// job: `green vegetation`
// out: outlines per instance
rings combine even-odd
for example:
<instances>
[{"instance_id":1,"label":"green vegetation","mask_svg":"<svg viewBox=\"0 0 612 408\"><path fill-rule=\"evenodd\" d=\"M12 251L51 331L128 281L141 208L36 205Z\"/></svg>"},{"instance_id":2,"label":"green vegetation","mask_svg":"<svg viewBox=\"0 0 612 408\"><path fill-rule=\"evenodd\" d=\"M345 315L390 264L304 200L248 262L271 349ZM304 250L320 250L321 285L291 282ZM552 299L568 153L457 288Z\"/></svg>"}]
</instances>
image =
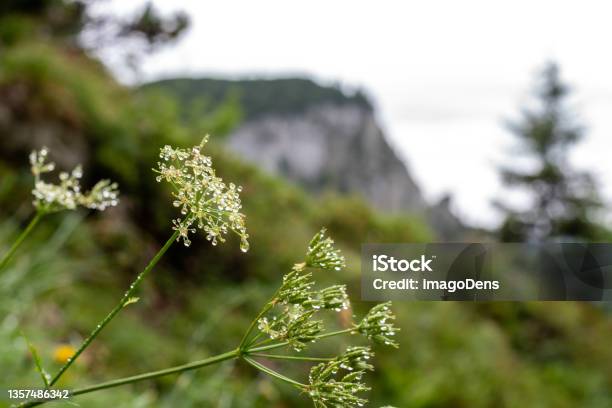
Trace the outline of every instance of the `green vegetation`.
<instances>
[{"instance_id":1,"label":"green vegetation","mask_svg":"<svg viewBox=\"0 0 612 408\"><path fill-rule=\"evenodd\" d=\"M349 95L338 87L321 86L311 80L300 78L236 80L203 78L199 79L173 79L157 81L143 86L144 91L155 90L160 91L180 102L183 111L182 119L191 124L196 117L208 114L208 109L219 105L229 100L236 102L241 108L244 121L271 113L278 115L287 115L305 112L309 108L324 104L343 105L354 104L362 107L367 110L372 110L372 106L365 95L360 90Z\"/></svg>"},{"instance_id":2,"label":"green vegetation","mask_svg":"<svg viewBox=\"0 0 612 408\"><path fill-rule=\"evenodd\" d=\"M167 204L169 191L155 182L151 169L157 160L159 146L170 144L188 147L202 140L201 126L189 127L176 103L159 93L133 92L117 84L96 61L53 40L21 41L12 46L3 46L0 55L0 253L4 254L33 216L31 202L32 178L24 158L34 149L47 145L61 168L84 163L84 186L106 176L120 184L122 204L103 213L86 214L85 210L48 215L21 246L0 276L0 387L37 388L41 381L24 335L39 352L41 364L51 373L57 372L66 359L67 352L77 347L91 330L91 325L105 316L135 276L166 240L176 209ZM316 280L323 285L346 283L349 296L359 298L359 251L361 242L416 242L434 239L423 221L415 217L391 217L374 212L358 198L329 196L312 198L302 190L238 160L213 139L208 148L220 175L243 186L241 196L247 218L251 250L245 254L237 250L239 237L228 238L230 244L212 247L201 234L193 235L190 249L174 244L139 289L140 301L129 306L113 320L57 383L58 387L74 388L184 364L186 354L195 362L224 352L234 346L276 287L281 276L303 255L304 244L324 224L346 256L347 269L341 273L317 272ZM371 407L389 403L401 407L609 407L612 403L612 350L609 346L612 324L609 314L596 305L577 303L479 304L415 302L396 304L399 350L375 347L377 371L369 376ZM264 376L250 365L229 360L217 366L162 377L80 397L78 402L85 407L309 407L312 403L291 386ZM310 367L270 358L266 364L292 378L306 378ZM338 338L310 347L316 355L336 355L347 348L346 339ZM363 315L371 306L354 301L354 310L341 311L325 322L345 327L352 314ZM231 128L232 114L210 117L210 130Z\"/></svg>"}]
</instances>

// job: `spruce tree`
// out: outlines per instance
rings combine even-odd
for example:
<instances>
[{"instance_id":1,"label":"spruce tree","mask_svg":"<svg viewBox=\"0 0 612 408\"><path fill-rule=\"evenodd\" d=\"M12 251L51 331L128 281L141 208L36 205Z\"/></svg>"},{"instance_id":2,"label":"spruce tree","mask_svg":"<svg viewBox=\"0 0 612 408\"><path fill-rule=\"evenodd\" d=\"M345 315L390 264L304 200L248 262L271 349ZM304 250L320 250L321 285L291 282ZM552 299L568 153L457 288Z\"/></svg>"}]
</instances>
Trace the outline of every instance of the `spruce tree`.
<instances>
[{"instance_id":1,"label":"spruce tree","mask_svg":"<svg viewBox=\"0 0 612 408\"><path fill-rule=\"evenodd\" d=\"M521 188L528 193L530 200L526 209L514 209L499 202L495 203L505 214L505 219L500 228L499 234L502 241L519 242L527 241L540 242L545 240L582 241L598 240L602 238L603 229L593 222L594 216L601 205L593 178L588 172L577 171L569 163L568 156L572 147L582 140L585 134L583 126L577 122L575 116L567 107L567 99L571 90L561 79L558 65L549 62L539 75L534 94L535 105L523 110L520 120L508 122L508 128L518 139L521 148L519 153L530 160L530 165L521 167L515 164L500 168L503 183L510 188Z\"/></svg>"}]
</instances>

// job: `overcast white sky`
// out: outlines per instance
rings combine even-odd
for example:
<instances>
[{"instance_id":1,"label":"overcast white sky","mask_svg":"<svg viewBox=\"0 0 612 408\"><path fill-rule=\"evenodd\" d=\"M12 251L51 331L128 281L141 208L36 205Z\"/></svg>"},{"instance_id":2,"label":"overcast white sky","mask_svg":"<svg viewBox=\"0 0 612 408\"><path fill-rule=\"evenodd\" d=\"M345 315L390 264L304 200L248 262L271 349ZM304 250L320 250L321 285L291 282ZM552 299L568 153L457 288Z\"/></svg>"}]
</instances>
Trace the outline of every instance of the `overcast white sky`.
<instances>
[{"instance_id":1,"label":"overcast white sky","mask_svg":"<svg viewBox=\"0 0 612 408\"><path fill-rule=\"evenodd\" d=\"M181 75L200 76L210 75L233 76L306 74L324 82L339 81L349 86L364 87L375 101L382 125L399 154L404 158L428 199L434 200L447 191L454 195L455 207L462 216L475 223L491 225L498 219L489 201L502 192L494 166L508 159L507 148L513 145L513 138L503 129L502 120L517 114L537 70L545 61L553 59L560 62L564 76L577 89L574 102L589 130L588 138L576 151L573 160L578 166L592 170L598 177L608 199L612 200L612 56L610 51L612 3L592 0L572 1L513 0L504 2L480 0L446 1L368 1L318 0L302 1L276 0L242 1L155 0L154 4L164 11L186 10L192 18L192 28L180 43L145 60L142 80ZM104 5L127 13L141 3L114 0Z\"/></svg>"}]
</instances>

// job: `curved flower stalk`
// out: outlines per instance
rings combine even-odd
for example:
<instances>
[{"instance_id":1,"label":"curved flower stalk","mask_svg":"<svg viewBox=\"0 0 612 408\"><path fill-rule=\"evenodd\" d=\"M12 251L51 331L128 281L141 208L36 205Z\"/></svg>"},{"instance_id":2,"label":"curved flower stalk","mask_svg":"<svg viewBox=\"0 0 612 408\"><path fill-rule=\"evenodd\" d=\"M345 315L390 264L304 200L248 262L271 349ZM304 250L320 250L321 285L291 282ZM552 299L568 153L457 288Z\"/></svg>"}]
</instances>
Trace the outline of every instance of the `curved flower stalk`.
<instances>
[{"instance_id":1,"label":"curved flower stalk","mask_svg":"<svg viewBox=\"0 0 612 408\"><path fill-rule=\"evenodd\" d=\"M32 175L34 176L34 187L32 191L33 199L33 205L36 210L36 214L8 251L0 261L0 271L6 266L17 249L38 223L44 215L65 210L74 210L80 206L89 209L103 211L118 204L118 185L108 180L101 180L89 191L83 192L80 183L83 173L80 164L70 172L59 172L59 180L57 184L47 182L42 179L42 175L52 172L57 168L54 162L48 162L48 149L44 147L40 150L31 152L29 157Z\"/></svg>"},{"instance_id":2,"label":"curved flower stalk","mask_svg":"<svg viewBox=\"0 0 612 408\"><path fill-rule=\"evenodd\" d=\"M325 331L322 321L316 318L321 313L333 313L350 307L344 284L316 290L312 269L335 270L339 266L340 252L334 248L324 229L316 235L308 249L307 258L312 254L312 248L317 248L317 258L330 261L295 264L289 273L285 275L279 288L247 329L239 345L233 350L205 359L178 366L109 381L74 390L72 394L78 395L196 369L235 359L241 360L264 373L289 384L311 398L316 408L355 408L364 406L368 400L362 395L370 389L363 381L366 372L373 371L372 359L374 354L369 346L351 346L338 356L315 356L302 354L310 343L341 335L363 335L365 339L385 345L398 346L391 338L398 330L392 323L394 319L389 303L375 306L359 323L353 323L347 328L335 331ZM311 364L310 373L306 381L302 382L285 376L264 364L268 360L283 360L289 363ZM20 406L29 407L43 404L47 401L29 401ZM283 354L269 354L270 350L285 349Z\"/></svg>"},{"instance_id":3,"label":"curved flower stalk","mask_svg":"<svg viewBox=\"0 0 612 408\"><path fill-rule=\"evenodd\" d=\"M248 237L245 225L245 216L240 211L242 207L239 195L242 189L231 182L228 186L217 176L213 167L211 158L201 153L208 140L208 134L200 144L189 149L174 148L167 145L162 148L160 155L161 160L154 171L158 173L156 180L169 182L173 188L174 206L180 209L182 217L173 220L173 229L179 232L178 239L182 239L185 246L191 245L189 234L201 228L206 234L206 238L214 245L225 240L225 236L230 229L239 236L241 241L240 247L243 252L247 252L249 248Z\"/></svg>"}]
</instances>

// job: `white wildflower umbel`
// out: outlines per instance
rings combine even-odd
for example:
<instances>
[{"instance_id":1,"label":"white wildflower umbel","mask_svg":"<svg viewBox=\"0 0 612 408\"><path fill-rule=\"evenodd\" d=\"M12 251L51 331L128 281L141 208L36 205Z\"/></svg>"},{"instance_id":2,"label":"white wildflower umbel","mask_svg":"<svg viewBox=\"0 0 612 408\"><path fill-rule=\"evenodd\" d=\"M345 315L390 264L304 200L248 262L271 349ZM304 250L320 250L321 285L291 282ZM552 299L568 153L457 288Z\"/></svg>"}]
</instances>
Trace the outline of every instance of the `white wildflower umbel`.
<instances>
[{"instance_id":1,"label":"white wildflower umbel","mask_svg":"<svg viewBox=\"0 0 612 408\"><path fill-rule=\"evenodd\" d=\"M300 305L308 309L312 309L316 310L323 309L333 310L337 312L348 309L350 303L348 295L346 291L346 285L335 285L319 290L313 290L315 283L312 279L312 273L303 271L301 264L297 264L291 271L283 277L283 282L276 295L273 303Z\"/></svg>"},{"instance_id":2,"label":"white wildflower umbel","mask_svg":"<svg viewBox=\"0 0 612 408\"><path fill-rule=\"evenodd\" d=\"M309 244L306 256L305 266L323 269L326 270L335 270L337 271L345 267L345 258L341 254L341 252L333 247L334 241L330 238L325 236L326 229L322 228L313 238Z\"/></svg>"},{"instance_id":3,"label":"white wildflower umbel","mask_svg":"<svg viewBox=\"0 0 612 408\"><path fill-rule=\"evenodd\" d=\"M350 305L349 297L346 291L346 285L333 285L335 286L328 287L321 290L317 293L316 299L320 302L320 306L325 309L329 309L338 312L348 309Z\"/></svg>"},{"instance_id":4,"label":"white wildflower umbel","mask_svg":"<svg viewBox=\"0 0 612 408\"><path fill-rule=\"evenodd\" d=\"M312 399L315 407L325 408L328 407L339 407L348 408L361 407L367 403L367 400L359 396L359 394L370 390L362 381L364 370L354 370L354 364L356 359L362 361L367 358L369 359L371 355L363 350L352 350L348 349L346 353L337 357L332 361L316 365L310 371L309 377L308 394Z\"/></svg>"},{"instance_id":5,"label":"white wildflower umbel","mask_svg":"<svg viewBox=\"0 0 612 408\"><path fill-rule=\"evenodd\" d=\"M391 310L391 302L387 302L374 306L356 327L356 331L362 334L376 343L392 346L396 348L400 345L391 338L400 330L392 324L395 317Z\"/></svg>"},{"instance_id":6,"label":"white wildflower umbel","mask_svg":"<svg viewBox=\"0 0 612 408\"><path fill-rule=\"evenodd\" d=\"M313 300L313 293L312 289L315 283L312 279L312 273L303 271L297 264L288 274L284 275L282 284L278 291L274 301L275 303L292 304L303 304Z\"/></svg>"},{"instance_id":7,"label":"white wildflower umbel","mask_svg":"<svg viewBox=\"0 0 612 408\"><path fill-rule=\"evenodd\" d=\"M117 183L114 183L109 180L105 179L97 182L94 186L88 193L81 196L79 203L86 208L102 211L109 207L116 206L118 203L118 196Z\"/></svg>"},{"instance_id":8,"label":"white wildflower umbel","mask_svg":"<svg viewBox=\"0 0 612 408\"><path fill-rule=\"evenodd\" d=\"M348 347L345 353L337 358L341 363L340 367L348 371L358 370L359 371L374 371L374 367L368 362L373 358L374 354L369 346L359 346L355 347Z\"/></svg>"},{"instance_id":9,"label":"white wildflower umbel","mask_svg":"<svg viewBox=\"0 0 612 408\"><path fill-rule=\"evenodd\" d=\"M315 310L306 308L300 305L291 305L283 307L281 314L270 318L266 317L259 318L258 327L261 332L268 334L270 338L274 340L285 341L293 347L295 351L300 351L304 349L308 343L314 342L316 338L323 330L323 323L318 320L312 320Z\"/></svg>"},{"instance_id":10,"label":"white wildflower umbel","mask_svg":"<svg viewBox=\"0 0 612 408\"><path fill-rule=\"evenodd\" d=\"M173 220L173 229L179 232L178 239L182 239L186 247L190 245L189 233L195 233L196 227L204 231L208 240L214 245L225 240L225 235L231 230L239 236L241 241L240 248L244 253L249 250L248 236L245 225L245 216L240 211L242 207L239 195L242 188L231 183L227 186L221 178L217 177L213 168L211 158L201 153L208 139L207 135L199 145L188 149L174 148L167 145L160 150L160 156L161 160L154 171L158 173L157 182L166 181L173 187L174 206L180 209L182 217Z\"/></svg>"},{"instance_id":11,"label":"white wildflower umbel","mask_svg":"<svg viewBox=\"0 0 612 408\"><path fill-rule=\"evenodd\" d=\"M51 172L55 169L55 163L47 161L48 151L45 147L38 151L33 151L30 156L31 171L35 179L35 186L32 192L34 199L33 204L37 210L46 213L75 209L79 206L91 209L102 211L107 208L118 204L118 185L107 180L100 180L89 192L82 192L80 182L83 175L81 165L77 166L70 173L62 171L59 175L59 184L54 184L43 181L41 175Z\"/></svg>"},{"instance_id":12,"label":"white wildflower umbel","mask_svg":"<svg viewBox=\"0 0 612 408\"><path fill-rule=\"evenodd\" d=\"M374 355L369 347L350 347L342 354L332 357L320 357L304 355L307 344L335 336L361 334L374 342L397 347L397 343L390 338L398 331L391 323L394 318L387 303L373 307L359 324L351 323L349 327L334 331L324 331L322 320L316 320L318 316L326 311L339 312L350 305L345 285L334 285L317 291L310 268L334 270L344 267L344 258L339 251L333 247L333 241L326 237L324 228L311 240L305 262L296 264L284 277L281 285L271 300L267 302L248 328L235 352L246 362L260 371L293 385L310 396L316 408L355 408L364 406L368 401L360 395L370 389L362 381L363 374L374 369L371 360ZM308 383L301 383L278 372L256 361L257 358L277 359L291 361L323 362L311 368ZM268 350L289 347L301 354L296 356L265 354ZM259 333L251 335L257 327ZM260 340L265 334L268 338Z\"/></svg>"},{"instance_id":13,"label":"white wildflower umbel","mask_svg":"<svg viewBox=\"0 0 612 408\"><path fill-rule=\"evenodd\" d=\"M308 261L294 265L291 271L284 276L282 284L257 320L257 326L262 333L266 334L273 340L285 341L297 351L303 350L307 344L316 340L316 336L323 332L323 325L321 321L312 319L316 313L325 309L339 312L348 308L350 304L345 285L336 285L318 290L314 289L315 284L312 272L306 271L306 267L329 267L332 263L334 269L344 265L344 260L339 251L332 246L333 242L330 238L325 238L324 234L325 230L323 228L311 241L309 248L309 255L318 256L324 265L314 262L309 265ZM312 255L316 253L320 255Z\"/></svg>"}]
</instances>

